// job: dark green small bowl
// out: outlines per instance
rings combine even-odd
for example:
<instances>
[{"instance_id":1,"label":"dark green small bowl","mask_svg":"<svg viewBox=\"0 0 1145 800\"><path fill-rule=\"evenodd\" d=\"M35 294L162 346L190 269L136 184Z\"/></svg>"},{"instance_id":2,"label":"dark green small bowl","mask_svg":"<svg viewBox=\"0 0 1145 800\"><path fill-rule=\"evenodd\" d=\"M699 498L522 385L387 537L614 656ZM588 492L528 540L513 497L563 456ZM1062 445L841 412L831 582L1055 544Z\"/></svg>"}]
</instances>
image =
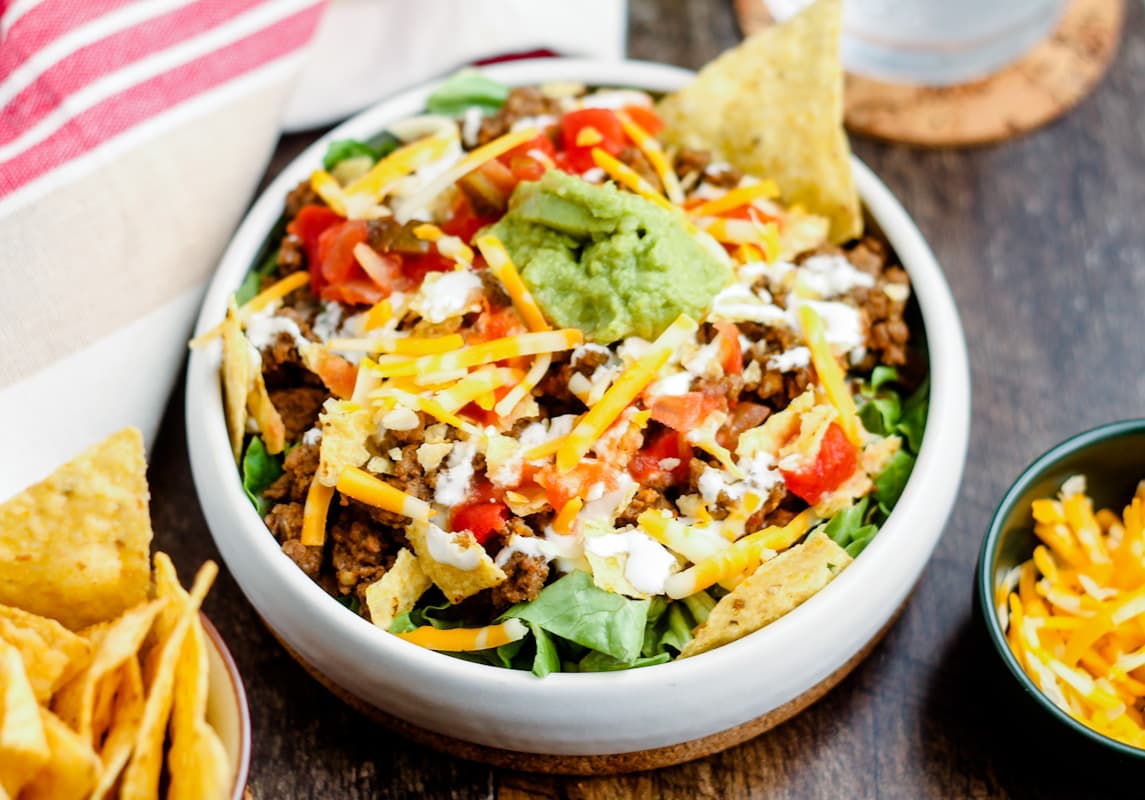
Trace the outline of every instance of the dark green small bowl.
<instances>
[{"instance_id":1,"label":"dark green small bowl","mask_svg":"<svg viewBox=\"0 0 1145 800\"><path fill-rule=\"evenodd\" d=\"M1097 508L1110 508L1119 513L1132 498L1138 482L1145 478L1145 418L1107 424L1071 437L1043 454L1024 470L1006 493L992 519L980 553L976 578L978 603L990 638L1002 660L1024 690L1039 705L1064 724L1092 741L1125 755L1145 759L1145 750L1112 739L1086 726L1055 705L1032 681L1015 658L1005 637L995 604L996 589L1010 570L1031 558L1035 543L1031 505L1034 499L1056 497L1063 481L1072 475L1086 475L1088 493Z\"/></svg>"}]
</instances>

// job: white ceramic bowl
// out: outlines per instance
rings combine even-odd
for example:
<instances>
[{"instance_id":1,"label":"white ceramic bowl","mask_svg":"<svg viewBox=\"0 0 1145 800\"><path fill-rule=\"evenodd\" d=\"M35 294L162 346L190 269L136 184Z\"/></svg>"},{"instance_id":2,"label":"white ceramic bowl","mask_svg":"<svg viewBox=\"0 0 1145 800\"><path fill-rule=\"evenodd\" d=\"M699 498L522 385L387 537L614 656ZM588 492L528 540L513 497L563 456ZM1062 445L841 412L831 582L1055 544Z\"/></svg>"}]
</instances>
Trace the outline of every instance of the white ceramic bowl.
<instances>
[{"instance_id":1,"label":"white ceramic bowl","mask_svg":"<svg viewBox=\"0 0 1145 800\"><path fill-rule=\"evenodd\" d=\"M283 553L244 494L227 439L221 401L218 345L192 353L188 370L186 408L189 445L195 483L218 548L245 594L278 636L303 659L343 689L390 714L434 733L504 750L574 756L616 754L671 746L738 727L795 699L847 664L879 633L908 596L942 533L959 485L967 449L970 398L967 356L957 309L939 266L912 220L880 180L857 159L853 164L860 195L911 277L928 335L932 383L930 419L915 469L897 506L878 536L849 569L813 598L761 631L697 657L630 671L589 674L555 674L539 680L529 673L460 661L386 635L327 595ZM423 86L390 99L346 122L302 153L265 191L238 230L206 295L197 330L203 332L223 319L227 301L248 270L267 232L279 217L286 193L318 165L330 139L370 137L395 121L421 112L431 87ZM667 91L686 83L690 72L653 63L552 60L513 63L488 69L490 77L514 85L560 80Z\"/></svg>"},{"instance_id":2,"label":"white ceramic bowl","mask_svg":"<svg viewBox=\"0 0 1145 800\"><path fill-rule=\"evenodd\" d=\"M228 758L232 778L230 800L242 800L246 787L251 749L250 719L244 685L236 665L220 634L205 615L199 615L207 638L208 676L208 687L206 719L219 736Z\"/></svg>"}]
</instances>

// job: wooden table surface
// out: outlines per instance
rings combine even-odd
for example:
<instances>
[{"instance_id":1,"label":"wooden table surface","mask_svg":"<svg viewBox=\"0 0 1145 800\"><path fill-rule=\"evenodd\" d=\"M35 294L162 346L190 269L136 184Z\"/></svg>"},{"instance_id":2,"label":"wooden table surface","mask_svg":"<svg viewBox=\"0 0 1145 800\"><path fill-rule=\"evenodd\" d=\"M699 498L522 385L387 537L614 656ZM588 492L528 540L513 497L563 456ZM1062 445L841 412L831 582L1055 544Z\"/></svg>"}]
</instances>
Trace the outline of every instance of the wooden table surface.
<instances>
[{"instance_id":1,"label":"wooden table surface","mask_svg":"<svg viewBox=\"0 0 1145 800\"><path fill-rule=\"evenodd\" d=\"M871 657L816 706L755 741L698 762L649 773L592 779L531 776L468 763L405 742L345 707L303 672L270 636L225 570L205 606L231 647L246 682L254 731L250 786L257 800L369 798L741 798L1104 797L1119 787L1140 795L1140 770L1085 748L1017 694L973 617L971 589L976 555L990 515L1010 480L1039 453L1071 433L1114 419L1145 415L1145 175L1145 10L1133 0L1120 53L1102 87L1062 121L1014 142L981 150L929 152L856 140L854 150L880 175L913 215L944 267L962 314L973 371L973 425L969 458L955 511L904 615ZM729 0L630 0L630 55L695 68L740 39ZM155 449L151 473L157 543L188 573L205 558L218 558L194 493L187 457L181 391L176 391ZM270 175L313 137L295 136L282 141Z\"/></svg>"}]
</instances>

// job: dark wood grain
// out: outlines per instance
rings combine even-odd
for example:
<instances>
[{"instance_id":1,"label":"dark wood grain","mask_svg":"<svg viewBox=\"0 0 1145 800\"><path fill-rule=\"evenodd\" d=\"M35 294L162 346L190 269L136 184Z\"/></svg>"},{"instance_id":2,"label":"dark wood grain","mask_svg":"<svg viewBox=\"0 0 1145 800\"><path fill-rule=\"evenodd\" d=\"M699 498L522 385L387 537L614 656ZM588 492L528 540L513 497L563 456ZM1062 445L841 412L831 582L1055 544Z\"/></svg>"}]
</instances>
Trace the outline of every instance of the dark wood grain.
<instances>
[{"instance_id":1,"label":"dark wood grain","mask_svg":"<svg viewBox=\"0 0 1145 800\"><path fill-rule=\"evenodd\" d=\"M402 741L350 711L303 673L268 634L224 570L206 608L228 641L247 683L255 732L250 786L258 800L306 798L501 798L523 800L636 797L693 798L1032 798L1103 797L1139 784L1140 772L1065 735L1017 693L973 619L971 585L977 551L991 512L1009 482L1035 455L1069 434L1111 419L1145 415L1145 236L1140 221L1145 202L1145 11L1133 2L1121 52L1100 90L1058 123L1012 143L977 150L926 152L856 140L856 152L879 173L915 217L946 270L962 314L972 361L974 416L970 454L957 507L903 618L868 660L819 704L767 735L706 760L650 773L602 779L550 778L503 772L449 758ZM635 57L696 67L738 39L729 2L631 0L630 53ZM157 545L173 554L185 574L206 557L218 558L196 501L187 461L181 396L174 397L154 454L151 472ZM312 137L285 139L270 172L274 172Z\"/></svg>"}]
</instances>

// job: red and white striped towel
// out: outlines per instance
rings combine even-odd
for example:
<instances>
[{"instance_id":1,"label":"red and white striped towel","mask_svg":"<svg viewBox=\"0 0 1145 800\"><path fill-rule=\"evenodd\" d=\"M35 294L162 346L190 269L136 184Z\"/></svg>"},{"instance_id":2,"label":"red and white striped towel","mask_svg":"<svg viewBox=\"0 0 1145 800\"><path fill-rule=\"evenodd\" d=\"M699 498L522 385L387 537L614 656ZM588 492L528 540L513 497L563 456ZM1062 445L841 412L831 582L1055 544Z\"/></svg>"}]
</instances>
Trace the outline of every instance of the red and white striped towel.
<instances>
[{"instance_id":1,"label":"red and white striped towel","mask_svg":"<svg viewBox=\"0 0 1145 800\"><path fill-rule=\"evenodd\" d=\"M0 417L6 421L0 461L0 497L7 496L85 445L130 422L153 434L184 356L184 340L206 281L274 149L281 111L296 81L305 48L323 11L321 0L0 0L0 267L5 281L0 302Z\"/></svg>"}]
</instances>

